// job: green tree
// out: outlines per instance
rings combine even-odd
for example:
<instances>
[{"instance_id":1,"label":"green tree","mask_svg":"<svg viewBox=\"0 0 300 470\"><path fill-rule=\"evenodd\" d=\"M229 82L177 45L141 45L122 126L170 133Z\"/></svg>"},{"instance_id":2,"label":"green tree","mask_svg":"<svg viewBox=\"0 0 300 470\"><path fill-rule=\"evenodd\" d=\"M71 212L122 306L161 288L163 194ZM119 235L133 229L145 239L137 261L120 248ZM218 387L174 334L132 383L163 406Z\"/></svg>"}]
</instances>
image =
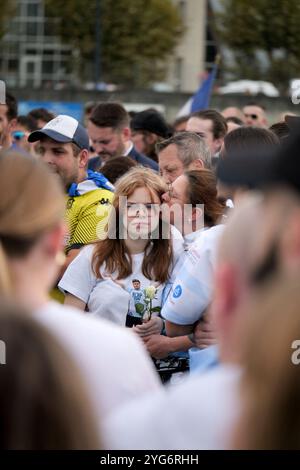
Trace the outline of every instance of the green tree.
<instances>
[{"instance_id":1,"label":"green tree","mask_svg":"<svg viewBox=\"0 0 300 470\"><path fill-rule=\"evenodd\" d=\"M11 19L15 16L17 12L17 8L16 1L14 0L1 0L0 17L0 40L8 30L9 28Z\"/></svg>"},{"instance_id":2,"label":"green tree","mask_svg":"<svg viewBox=\"0 0 300 470\"><path fill-rule=\"evenodd\" d=\"M236 78L266 79L271 81L285 90L289 79L300 75L300 27L300 0L222 0L223 11L217 15L216 20L217 32L220 38L235 54L236 66L229 70L234 73ZM262 63L257 56L257 51L265 51L268 59L266 64Z\"/></svg>"},{"instance_id":3,"label":"green tree","mask_svg":"<svg viewBox=\"0 0 300 470\"><path fill-rule=\"evenodd\" d=\"M168 0L99 0L101 8L101 46L102 80L138 86L143 86L164 77L166 66L166 60L174 49L183 31L182 23L177 8ZM56 29L64 42L69 43L79 52L80 68L82 79L93 81L93 66L95 50L96 0L90 0L87 4L86 0L45 0L46 10L47 15L60 18Z\"/></svg>"}]
</instances>

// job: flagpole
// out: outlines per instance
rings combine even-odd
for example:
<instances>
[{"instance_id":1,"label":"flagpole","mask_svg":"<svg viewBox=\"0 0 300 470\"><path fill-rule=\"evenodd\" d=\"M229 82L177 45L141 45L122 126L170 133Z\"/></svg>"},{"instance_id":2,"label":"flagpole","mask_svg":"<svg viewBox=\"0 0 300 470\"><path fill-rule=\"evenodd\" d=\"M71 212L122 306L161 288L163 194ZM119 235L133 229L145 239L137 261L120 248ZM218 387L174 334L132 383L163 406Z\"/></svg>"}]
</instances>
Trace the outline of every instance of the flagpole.
<instances>
[{"instance_id":1,"label":"flagpole","mask_svg":"<svg viewBox=\"0 0 300 470\"><path fill-rule=\"evenodd\" d=\"M221 56L219 52L215 55L214 63L212 71L214 76L213 77L213 81L210 88L209 92L209 96L208 101L210 105L212 90L213 86L213 82L214 82L216 77L218 68L221 62Z\"/></svg>"}]
</instances>

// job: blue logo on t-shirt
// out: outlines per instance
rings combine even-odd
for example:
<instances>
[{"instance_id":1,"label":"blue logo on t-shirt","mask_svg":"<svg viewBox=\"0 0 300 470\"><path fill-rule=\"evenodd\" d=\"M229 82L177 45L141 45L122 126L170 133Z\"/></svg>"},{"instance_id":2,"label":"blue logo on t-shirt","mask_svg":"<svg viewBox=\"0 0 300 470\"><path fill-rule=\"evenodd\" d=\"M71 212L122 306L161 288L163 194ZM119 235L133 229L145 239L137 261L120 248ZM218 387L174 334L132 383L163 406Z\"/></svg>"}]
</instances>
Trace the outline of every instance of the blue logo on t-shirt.
<instances>
[{"instance_id":1,"label":"blue logo on t-shirt","mask_svg":"<svg viewBox=\"0 0 300 470\"><path fill-rule=\"evenodd\" d=\"M181 296L182 292L182 287L179 285L177 285L174 290L173 295L174 298L179 298Z\"/></svg>"},{"instance_id":2,"label":"blue logo on t-shirt","mask_svg":"<svg viewBox=\"0 0 300 470\"><path fill-rule=\"evenodd\" d=\"M133 290L132 289L131 294L135 302L136 304L136 302L140 302L143 296L143 291L139 290Z\"/></svg>"}]
</instances>

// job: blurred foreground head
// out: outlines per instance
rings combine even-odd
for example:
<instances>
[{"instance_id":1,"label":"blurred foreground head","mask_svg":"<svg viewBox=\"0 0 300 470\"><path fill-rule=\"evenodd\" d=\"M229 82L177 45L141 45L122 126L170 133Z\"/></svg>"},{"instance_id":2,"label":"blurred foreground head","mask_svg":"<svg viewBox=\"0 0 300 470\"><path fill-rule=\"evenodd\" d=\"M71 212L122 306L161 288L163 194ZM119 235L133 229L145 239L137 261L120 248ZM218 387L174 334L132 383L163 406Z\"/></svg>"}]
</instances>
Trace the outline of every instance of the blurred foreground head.
<instances>
[{"instance_id":1,"label":"blurred foreground head","mask_svg":"<svg viewBox=\"0 0 300 470\"><path fill-rule=\"evenodd\" d=\"M44 163L30 157L15 153L0 153L0 274L0 293L11 295L15 292L22 276L21 271L25 273L25 266L28 271L26 276L39 276L40 282L44 279L45 287L53 282L57 273L57 267L55 263L55 257L62 246L62 240L64 232L64 227L62 221L65 209L65 201L62 188L57 175L51 173Z\"/></svg>"},{"instance_id":2,"label":"blurred foreground head","mask_svg":"<svg viewBox=\"0 0 300 470\"><path fill-rule=\"evenodd\" d=\"M221 158L218 163L217 173L218 175L218 196L225 199L229 198L235 200L246 190L252 187L251 181L246 180L241 183L234 181L235 175L239 168L248 163L248 159L250 166L252 161L255 163L259 158L264 159L266 153L267 157L271 152L275 152L280 143L279 139L271 130L255 127L247 127L243 126L233 130L225 136L221 152Z\"/></svg>"},{"instance_id":3,"label":"blurred foreground head","mask_svg":"<svg viewBox=\"0 0 300 470\"><path fill-rule=\"evenodd\" d=\"M240 333L242 354L241 359L244 372L241 389L242 413L233 440L233 447L240 449L300 449L300 409L299 405L300 383L300 318L299 314L300 296L299 285L300 279L299 271L296 276L288 278L279 277L262 290L253 300L247 308L243 315L244 319Z\"/></svg>"},{"instance_id":4,"label":"blurred foreground head","mask_svg":"<svg viewBox=\"0 0 300 470\"><path fill-rule=\"evenodd\" d=\"M246 304L253 294L257 286L253 281L253 273L265 255L265 249L261 242L259 229L263 212L261 195L253 193L247 196L234 210L228 220L219 242L219 247L214 280L214 294L211 309L212 318L215 324L220 354L222 362L239 363L239 343L236 338L236 330L242 306Z\"/></svg>"},{"instance_id":5,"label":"blurred foreground head","mask_svg":"<svg viewBox=\"0 0 300 470\"><path fill-rule=\"evenodd\" d=\"M262 242L269 247L264 261L258 269L255 277L257 281L267 277L273 271L291 272L300 265L300 161L299 157L300 135L300 127L274 149L260 149L255 153L252 148L242 156L238 154L227 155L220 163L218 170L218 175L222 182L229 187L242 187L260 190L264 198L263 213L259 230Z\"/></svg>"},{"instance_id":6,"label":"blurred foreground head","mask_svg":"<svg viewBox=\"0 0 300 470\"><path fill-rule=\"evenodd\" d=\"M0 417L0 449L49 450L96 449L99 445L96 428L86 392L79 373L64 350L56 340L25 311L21 308L4 303L2 298L0 310L1 350L0 381L0 398L1 402Z\"/></svg>"}]
</instances>

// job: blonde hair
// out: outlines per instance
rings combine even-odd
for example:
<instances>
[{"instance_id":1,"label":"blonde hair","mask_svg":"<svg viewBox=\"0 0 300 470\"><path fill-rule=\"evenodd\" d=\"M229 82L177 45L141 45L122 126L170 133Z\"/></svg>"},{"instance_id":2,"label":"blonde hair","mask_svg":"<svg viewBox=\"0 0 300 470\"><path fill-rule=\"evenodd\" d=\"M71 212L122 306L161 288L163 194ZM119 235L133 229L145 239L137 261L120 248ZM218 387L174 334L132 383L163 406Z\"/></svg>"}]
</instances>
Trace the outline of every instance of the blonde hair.
<instances>
[{"instance_id":1,"label":"blonde hair","mask_svg":"<svg viewBox=\"0 0 300 470\"><path fill-rule=\"evenodd\" d=\"M7 354L3 353L5 366L0 366L0 398L1 402L0 419L0 449L49 450L98 449L101 444L97 423L87 389L79 370L68 353L56 338L41 325L26 311L21 307L12 303L1 302L0 313L0 321L1 339L7 346Z\"/></svg>"},{"instance_id":2,"label":"blonde hair","mask_svg":"<svg viewBox=\"0 0 300 470\"><path fill-rule=\"evenodd\" d=\"M9 270L9 258L25 256L38 239L62 219L65 208L63 190L57 176L50 172L45 164L29 156L24 156L15 152L0 152L0 280L0 293L9 293L12 289Z\"/></svg>"},{"instance_id":3,"label":"blonde hair","mask_svg":"<svg viewBox=\"0 0 300 470\"><path fill-rule=\"evenodd\" d=\"M109 229L107 238L96 243L93 255L92 264L93 271L98 278L102 277L100 269L105 262L106 272L110 274L118 271L118 279L124 279L132 273L132 264L129 252L124 241L120 236L122 228L119 224L119 205L120 197L130 197L137 188L146 188L149 192L152 202L154 202L155 195L161 200L162 195L167 189L161 177L159 176L150 169L142 167L134 167L119 179L116 186L113 204L114 211L111 212L111 217L108 224ZM164 229L162 227L163 222L159 220L159 231L160 237L152 239L152 250L146 250L142 266L142 271L146 278L164 283L168 279L173 257L172 247L170 239L161 237Z\"/></svg>"},{"instance_id":4,"label":"blonde hair","mask_svg":"<svg viewBox=\"0 0 300 470\"><path fill-rule=\"evenodd\" d=\"M300 297L299 285L300 279L299 273L288 278L279 277L271 282L259 292L243 314L244 320L240 319L241 324L239 333L241 344L241 359L244 373L241 388L242 411L239 422L235 430L233 441L233 447L241 449L300 449L300 409L298 405L299 401L300 387L299 361L300 317L299 313Z\"/></svg>"}]
</instances>

